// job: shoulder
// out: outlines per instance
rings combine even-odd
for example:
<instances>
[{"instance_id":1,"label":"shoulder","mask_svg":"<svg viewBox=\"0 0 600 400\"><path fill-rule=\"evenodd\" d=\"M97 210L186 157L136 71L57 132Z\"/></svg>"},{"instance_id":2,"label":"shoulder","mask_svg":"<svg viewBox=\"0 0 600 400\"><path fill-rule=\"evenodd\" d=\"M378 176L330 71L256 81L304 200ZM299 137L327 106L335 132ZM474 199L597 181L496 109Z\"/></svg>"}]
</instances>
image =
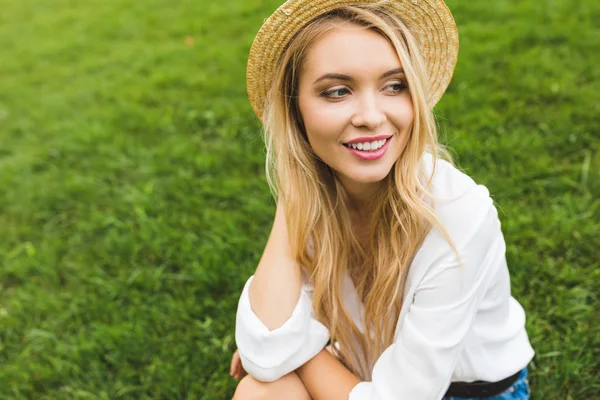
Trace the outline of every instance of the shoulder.
<instances>
[{"instance_id":1,"label":"shoulder","mask_svg":"<svg viewBox=\"0 0 600 400\"><path fill-rule=\"evenodd\" d=\"M431 177L431 184L429 188L430 194L426 196L427 202L432 206L436 217L448 232L457 246L468 242L473 243L473 237L479 238L478 242L485 241L488 236L497 236L500 232L500 224L496 207L488 189L485 185L477 183L474 179L449 162L439 158L434 162L431 154L425 153L422 159L422 171L426 182Z\"/></svg>"},{"instance_id":2,"label":"shoulder","mask_svg":"<svg viewBox=\"0 0 600 400\"><path fill-rule=\"evenodd\" d=\"M426 155L423 159L425 172L433 173L429 189L430 195L426 199L431 205L437 220L448 236L436 225L432 226L416 254L410 267L407 285L414 289L423 282L427 282L448 272L460 272L459 279L463 282L473 282L487 272L505 265L504 257L505 244L498 213L493 200L486 186L477 183L469 176L445 160L437 160L434 169L431 155Z\"/></svg>"},{"instance_id":3,"label":"shoulder","mask_svg":"<svg viewBox=\"0 0 600 400\"><path fill-rule=\"evenodd\" d=\"M430 189L435 198L457 198L463 195L478 184L468 175L449 162L443 159L438 157L434 159L432 154L426 152L421 159L421 168L422 178L426 181L431 179L431 185Z\"/></svg>"}]
</instances>

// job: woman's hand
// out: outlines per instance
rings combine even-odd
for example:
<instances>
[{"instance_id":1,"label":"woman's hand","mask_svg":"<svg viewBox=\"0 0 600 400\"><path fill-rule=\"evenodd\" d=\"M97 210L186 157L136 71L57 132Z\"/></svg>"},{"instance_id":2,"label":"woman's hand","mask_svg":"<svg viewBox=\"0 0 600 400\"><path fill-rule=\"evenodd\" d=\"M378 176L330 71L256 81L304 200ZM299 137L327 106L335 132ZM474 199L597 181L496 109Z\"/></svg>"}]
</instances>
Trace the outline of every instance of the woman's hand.
<instances>
[{"instance_id":1,"label":"woman's hand","mask_svg":"<svg viewBox=\"0 0 600 400\"><path fill-rule=\"evenodd\" d=\"M242 366L238 350L236 350L233 355L232 358L230 369L230 375L235 378L234 379L238 380L242 378L247 375L247 373Z\"/></svg>"}]
</instances>

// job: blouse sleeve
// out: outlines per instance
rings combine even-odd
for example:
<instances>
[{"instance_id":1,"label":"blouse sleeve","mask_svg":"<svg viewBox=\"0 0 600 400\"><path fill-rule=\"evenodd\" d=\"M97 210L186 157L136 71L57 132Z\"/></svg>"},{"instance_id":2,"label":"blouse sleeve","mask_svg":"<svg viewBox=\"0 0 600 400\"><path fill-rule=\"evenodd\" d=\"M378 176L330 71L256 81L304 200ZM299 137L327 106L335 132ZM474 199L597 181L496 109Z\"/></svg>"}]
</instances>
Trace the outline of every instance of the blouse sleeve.
<instances>
[{"instance_id":1,"label":"blouse sleeve","mask_svg":"<svg viewBox=\"0 0 600 400\"><path fill-rule=\"evenodd\" d=\"M254 276L250 276L244 287L238 305L236 319L235 338L243 367L252 376L259 381L272 382L293 371L311 359L323 349L329 340L329 331L324 325L315 319L312 304L312 297L313 287L303 279L301 294L297 303L289 319L280 327L270 331L253 311L251 307L248 290Z\"/></svg>"},{"instance_id":2,"label":"blouse sleeve","mask_svg":"<svg viewBox=\"0 0 600 400\"><path fill-rule=\"evenodd\" d=\"M449 386L452 374L462 350L465 338L484 293L498 270L506 267L505 244L496 210L485 186L477 185L452 207L446 210L449 221L444 221L463 261L460 265L451 247L446 244L424 249L432 254L428 259L427 271L417 288L412 302L394 343L384 351L373 367L372 382L360 382L350 393L349 400L440 400Z\"/></svg>"}]
</instances>

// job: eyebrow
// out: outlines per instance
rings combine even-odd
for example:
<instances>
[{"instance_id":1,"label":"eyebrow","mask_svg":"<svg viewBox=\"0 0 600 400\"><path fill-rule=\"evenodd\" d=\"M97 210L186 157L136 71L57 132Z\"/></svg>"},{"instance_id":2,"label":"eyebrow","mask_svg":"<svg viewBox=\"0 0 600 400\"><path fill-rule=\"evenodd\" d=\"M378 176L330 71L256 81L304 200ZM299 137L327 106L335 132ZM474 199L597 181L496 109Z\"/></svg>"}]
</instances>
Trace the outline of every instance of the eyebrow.
<instances>
[{"instance_id":1,"label":"eyebrow","mask_svg":"<svg viewBox=\"0 0 600 400\"><path fill-rule=\"evenodd\" d=\"M350 76L341 74L331 73L329 73L322 76L313 82L313 84L315 84L323 80L328 79L334 79L346 81L351 81L352 79ZM404 72L403 68L396 68L386 72L380 76L380 79L383 79L387 77L401 73L405 73Z\"/></svg>"}]
</instances>

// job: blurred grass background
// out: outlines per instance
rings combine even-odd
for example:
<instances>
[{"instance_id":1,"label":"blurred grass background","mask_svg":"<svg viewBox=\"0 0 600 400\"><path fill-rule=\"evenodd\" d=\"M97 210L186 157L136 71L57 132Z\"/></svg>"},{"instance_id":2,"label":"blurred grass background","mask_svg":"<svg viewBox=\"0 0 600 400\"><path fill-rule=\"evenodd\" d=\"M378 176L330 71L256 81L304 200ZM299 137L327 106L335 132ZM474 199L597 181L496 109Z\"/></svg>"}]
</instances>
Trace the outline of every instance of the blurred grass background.
<instances>
[{"instance_id":1,"label":"blurred grass background","mask_svg":"<svg viewBox=\"0 0 600 400\"><path fill-rule=\"evenodd\" d=\"M0 399L230 399L236 383L227 373L234 349L234 317L241 286L256 267L270 231L275 209L264 176L264 146L245 93L245 62L251 42L262 22L279 4L278 0L191 1L0 0ZM527 311L527 328L537 354L530 368L533 399L599 399L600 187L600 2L595 0L447 1L459 26L461 49L453 83L436 109L444 142L450 145L461 167L491 191L499 208L515 296Z\"/></svg>"}]
</instances>

